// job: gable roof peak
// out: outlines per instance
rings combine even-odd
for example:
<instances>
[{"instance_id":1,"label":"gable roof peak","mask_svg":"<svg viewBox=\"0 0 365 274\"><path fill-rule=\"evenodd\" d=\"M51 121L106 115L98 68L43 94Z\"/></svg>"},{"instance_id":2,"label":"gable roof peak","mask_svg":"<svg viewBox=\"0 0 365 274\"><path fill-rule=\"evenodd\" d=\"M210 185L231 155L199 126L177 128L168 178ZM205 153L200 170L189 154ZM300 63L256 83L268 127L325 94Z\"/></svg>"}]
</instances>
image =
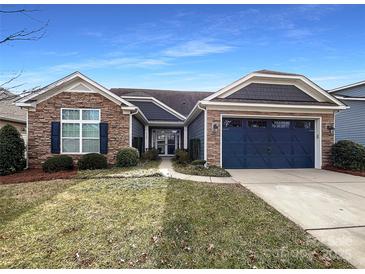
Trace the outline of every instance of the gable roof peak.
<instances>
[{"instance_id":1,"label":"gable roof peak","mask_svg":"<svg viewBox=\"0 0 365 274\"><path fill-rule=\"evenodd\" d=\"M56 88L68 83L76 78L78 78L86 82L92 86L95 87L98 92L112 101L118 104L121 103L127 106L133 107L133 105L127 101L116 95L108 89L93 80L85 75L78 71L72 73L34 92L33 92L19 100L17 104L19 106L24 106L28 104L28 101L34 100L34 99L43 94L45 94Z\"/></svg>"},{"instance_id":2,"label":"gable roof peak","mask_svg":"<svg viewBox=\"0 0 365 274\"><path fill-rule=\"evenodd\" d=\"M304 75L294 73L290 73L278 71L271 70L265 69L261 69L263 70L258 70L253 72L253 73L266 74L275 75L292 76L302 76Z\"/></svg>"}]
</instances>

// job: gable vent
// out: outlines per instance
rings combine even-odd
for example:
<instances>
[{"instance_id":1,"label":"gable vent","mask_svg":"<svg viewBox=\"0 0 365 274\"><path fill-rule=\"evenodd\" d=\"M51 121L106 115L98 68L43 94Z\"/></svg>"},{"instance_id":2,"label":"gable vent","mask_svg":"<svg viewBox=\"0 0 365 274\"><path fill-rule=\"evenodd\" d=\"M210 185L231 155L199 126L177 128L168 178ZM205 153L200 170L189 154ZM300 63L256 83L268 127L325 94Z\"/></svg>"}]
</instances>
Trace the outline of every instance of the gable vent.
<instances>
[{"instance_id":1,"label":"gable vent","mask_svg":"<svg viewBox=\"0 0 365 274\"><path fill-rule=\"evenodd\" d=\"M82 85L81 83L71 88L70 91L77 91L88 92L92 92L92 90L83 84Z\"/></svg>"}]
</instances>

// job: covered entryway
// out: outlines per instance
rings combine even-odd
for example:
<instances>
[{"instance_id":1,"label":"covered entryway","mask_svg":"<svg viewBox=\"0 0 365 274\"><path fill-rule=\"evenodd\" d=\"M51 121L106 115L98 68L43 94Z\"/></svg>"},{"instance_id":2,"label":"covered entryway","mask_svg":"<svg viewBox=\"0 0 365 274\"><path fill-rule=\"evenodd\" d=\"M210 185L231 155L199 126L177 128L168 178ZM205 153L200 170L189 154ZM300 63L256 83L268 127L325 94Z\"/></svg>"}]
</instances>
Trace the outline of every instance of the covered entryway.
<instances>
[{"instance_id":1,"label":"covered entryway","mask_svg":"<svg viewBox=\"0 0 365 274\"><path fill-rule=\"evenodd\" d=\"M222 166L225 168L271 168L275 169L280 168L315 168L315 120L268 119L244 118L223 118L222 123Z\"/></svg>"},{"instance_id":2,"label":"covered entryway","mask_svg":"<svg viewBox=\"0 0 365 274\"><path fill-rule=\"evenodd\" d=\"M157 149L159 151L159 155L164 156L171 156L175 154L176 149L182 148L181 147L181 131L178 129L153 129L152 132L152 147Z\"/></svg>"}]
</instances>

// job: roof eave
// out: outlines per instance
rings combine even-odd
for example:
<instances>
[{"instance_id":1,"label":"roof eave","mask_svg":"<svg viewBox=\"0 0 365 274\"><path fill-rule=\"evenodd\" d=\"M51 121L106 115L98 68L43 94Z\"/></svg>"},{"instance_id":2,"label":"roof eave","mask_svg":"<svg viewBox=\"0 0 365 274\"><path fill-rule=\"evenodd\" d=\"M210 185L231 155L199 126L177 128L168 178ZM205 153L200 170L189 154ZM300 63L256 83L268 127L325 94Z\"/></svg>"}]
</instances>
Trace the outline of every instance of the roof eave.
<instances>
[{"instance_id":1,"label":"roof eave","mask_svg":"<svg viewBox=\"0 0 365 274\"><path fill-rule=\"evenodd\" d=\"M350 97L336 96L335 94L335 97L341 100L346 100L361 101L365 101L365 97Z\"/></svg>"},{"instance_id":2,"label":"roof eave","mask_svg":"<svg viewBox=\"0 0 365 274\"><path fill-rule=\"evenodd\" d=\"M241 106L264 107L279 108L300 109L315 109L334 110L338 110L347 109L348 107L343 104L340 106L328 106L308 105L290 105L278 104L258 103L252 103L232 102L227 102L207 101L201 101L201 104L207 106Z\"/></svg>"},{"instance_id":3,"label":"roof eave","mask_svg":"<svg viewBox=\"0 0 365 274\"><path fill-rule=\"evenodd\" d=\"M21 119L9 117L0 115L0 120L3 120L13 122L22 123L26 124L26 120L25 119Z\"/></svg>"},{"instance_id":4,"label":"roof eave","mask_svg":"<svg viewBox=\"0 0 365 274\"><path fill-rule=\"evenodd\" d=\"M184 123L186 125L188 125L191 121L192 120L202 111L203 111L199 106L201 102L202 101L198 101L194 107L191 111L187 116L187 117Z\"/></svg>"},{"instance_id":5,"label":"roof eave","mask_svg":"<svg viewBox=\"0 0 365 274\"><path fill-rule=\"evenodd\" d=\"M339 91L344 90L355 87L363 85L365 85L365 81L360 81L362 82L358 82L351 84L339 87L334 89L328 90L328 93L333 93Z\"/></svg>"}]
</instances>

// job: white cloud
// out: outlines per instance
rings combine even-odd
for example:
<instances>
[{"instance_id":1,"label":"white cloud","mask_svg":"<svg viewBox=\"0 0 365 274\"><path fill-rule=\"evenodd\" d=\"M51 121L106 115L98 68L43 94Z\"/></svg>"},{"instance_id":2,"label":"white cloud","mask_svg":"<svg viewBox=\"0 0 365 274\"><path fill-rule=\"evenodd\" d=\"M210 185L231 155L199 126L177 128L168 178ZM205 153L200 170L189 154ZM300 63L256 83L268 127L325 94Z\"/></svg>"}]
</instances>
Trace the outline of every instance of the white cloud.
<instances>
[{"instance_id":1,"label":"white cloud","mask_svg":"<svg viewBox=\"0 0 365 274\"><path fill-rule=\"evenodd\" d=\"M180 76L185 75L192 74L192 72L182 71L167 71L163 72L159 72L153 73L153 75L160 76Z\"/></svg>"},{"instance_id":2,"label":"white cloud","mask_svg":"<svg viewBox=\"0 0 365 274\"><path fill-rule=\"evenodd\" d=\"M202 56L212 54L223 53L232 50L233 48L232 46L200 40L192 40L169 48L164 51L163 54L170 57L181 57L198 56Z\"/></svg>"},{"instance_id":3,"label":"white cloud","mask_svg":"<svg viewBox=\"0 0 365 274\"><path fill-rule=\"evenodd\" d=\"M56 56L63 57L74 56L80 53L76 51L64 52L48 51L43 51L45 52L40 53L47 56Z\"/></svg>"},{"instance_id":4,"label":"white cloud","mask_svg":"<svg viewBox=\"0 0 365 274\"><path fill-rule=\"evenodd\" d=\"M156 59L148 58L144 59L140 58L131 58L127 57L125 58L117 58L95 59L91 59L83 61L56 65L51 67L51 71L62 71L94 69L106 68L111 69L111 68L136 67L145 68L157 66L163 66L168 64L167 62L161 59Z\"/></svg>"},{"instance_id":5,"label":"white cloud","mask_svg":"<svg viewBox=\"0 0 365 274\"><path fill-rule=\"evenodd\" d=\"M296 39L302 39L313 35L313 34L310 30L306 29L294 28L292 29L291 29L286 32L286 36L289 38Z\"/></svg>"},{"instance_id":6,"label":"white cloud","mask_svg":"<svg viewBox=\"0 0 365 274\"><path fill-rule=\"evenodd\" d=\"M98 31L85 31L81 33L83 34L81 35L88 36L97 38L101 38L103 35L103 33Z\"/></svg>"}]
</instances>

